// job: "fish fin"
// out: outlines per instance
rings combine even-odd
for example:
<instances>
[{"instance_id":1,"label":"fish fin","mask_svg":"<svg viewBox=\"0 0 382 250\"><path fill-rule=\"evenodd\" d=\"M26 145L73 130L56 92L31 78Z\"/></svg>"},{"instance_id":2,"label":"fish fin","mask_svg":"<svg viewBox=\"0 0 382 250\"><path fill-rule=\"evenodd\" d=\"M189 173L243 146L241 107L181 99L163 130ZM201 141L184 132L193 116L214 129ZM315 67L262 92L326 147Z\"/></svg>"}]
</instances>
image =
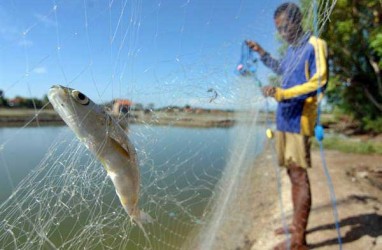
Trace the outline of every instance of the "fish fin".
<instances>
[{"instance_id":1,"label":"fish fin","mask_svg":"<svg viewBox=\"0 0 382 250\"><path fill-rule=\"evenodd\" d=\"M112 127L111 125L108 131L108 133L109 137L113 139L121 145L126 151L130 151L135 150L134 146L133 146L128 137L126 133L120 125L119 122L110 116L109 115L109 119L111 119Z\"/></svg>"},{"instance_id":2,"label":"fish fin","mask_svg":"<svg viewBox=\"0 0 382 250\"><path fill-rule=\"evenodd\" d=\"M110 137L111 144L113 148L123 155L125 155L128 159L132 159L131 158L130 152L117 141L114 138Z\"/></svg>"}]
</instances>

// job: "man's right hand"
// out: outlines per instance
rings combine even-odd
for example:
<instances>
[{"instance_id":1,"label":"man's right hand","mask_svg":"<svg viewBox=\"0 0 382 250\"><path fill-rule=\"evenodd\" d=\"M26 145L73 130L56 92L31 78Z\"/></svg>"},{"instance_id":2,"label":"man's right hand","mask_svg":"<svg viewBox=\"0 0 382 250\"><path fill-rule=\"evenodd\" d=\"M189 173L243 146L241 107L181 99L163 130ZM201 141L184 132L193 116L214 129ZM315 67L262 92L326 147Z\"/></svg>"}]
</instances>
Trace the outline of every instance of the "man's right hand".
<instances>
[{"instance_id":1,"label":"man's right hand","mask_svg":"<svg viewBox=\"0 0 382 250\"><path fill-rule=\"evenodd\" d=\"M266 53L265 51L257 42L249 40L246 40L246 43L250 49L251 48L254 52L255 50L260 56L264 56L265 52Z\"/></svg>"},{"instance_id":2,"label":"man's right hand","mask_svg":"<svg viewBox=\"0 0 382 250\"><path fill-rule=\"evenodd\" d=\"M264 96L267 97L274 97L276 93L276 88L273 86L264 86L263 88L262 86L262 91Z\"/></svg>"}]
</instances>

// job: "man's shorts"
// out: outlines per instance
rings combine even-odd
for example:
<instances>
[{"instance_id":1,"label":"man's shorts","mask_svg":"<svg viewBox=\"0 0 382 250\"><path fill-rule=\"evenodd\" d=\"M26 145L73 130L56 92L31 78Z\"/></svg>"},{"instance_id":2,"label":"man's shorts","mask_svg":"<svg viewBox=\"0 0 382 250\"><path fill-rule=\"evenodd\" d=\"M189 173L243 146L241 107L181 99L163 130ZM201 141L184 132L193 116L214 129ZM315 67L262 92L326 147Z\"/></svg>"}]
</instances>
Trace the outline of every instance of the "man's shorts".
<instances>
[{"instance_id":1,"label":"man's shorts","mask_svg":"<svg viewBox=\"0 0 382 250\"><path fill-rule=\"evenodd\" d=\"M276 148L278 156L278 161L279 165L284 167L288 167L292 164L297 165L303 168L311 168L311 158L310 154L311 142L311 136L306 136L301 134L276 131Z\"/></svg>"}]
</instances>

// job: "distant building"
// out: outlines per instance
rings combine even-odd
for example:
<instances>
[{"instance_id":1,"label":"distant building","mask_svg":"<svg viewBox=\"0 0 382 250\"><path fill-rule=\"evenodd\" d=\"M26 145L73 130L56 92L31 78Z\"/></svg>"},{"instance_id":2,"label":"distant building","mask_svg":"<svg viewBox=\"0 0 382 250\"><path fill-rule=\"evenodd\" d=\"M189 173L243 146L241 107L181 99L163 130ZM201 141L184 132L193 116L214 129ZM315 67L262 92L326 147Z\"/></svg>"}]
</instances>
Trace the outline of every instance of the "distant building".
<instances>
[{"instance_id":1,"label":"distant building","mask_svg":"<svg viewBox=\"0 0 382 250\"><path fill-rule=\"evenodd\" d=\"M14 107L20 107L21 105L21 104L25 102L25 99L20 97L15 97L17 98L10 99L8 102L9 106Z\"/></svg>"},{"instance_id":2,"label":"distant building","mask_svg":"<svg viewBox=\"0 0 382 250\"><path fill-rule=\"evenodd\" d=\"M192 113L194 110L191 106L187 105L183 108L183 112L190 113Z\"/></svg>"},{"instance_id":3,"label":"distant building","mask_svg":"<svg viewBox=\"0 0 382 250\"><path fill-rule=\"evenodd\" d=\"M132 102L130 100L124 99L115 99L113 103L113 108L112 110L113 114L117 115L122 114L127 114L129 111L132 105Z\"/></svg>"}]
</instances>

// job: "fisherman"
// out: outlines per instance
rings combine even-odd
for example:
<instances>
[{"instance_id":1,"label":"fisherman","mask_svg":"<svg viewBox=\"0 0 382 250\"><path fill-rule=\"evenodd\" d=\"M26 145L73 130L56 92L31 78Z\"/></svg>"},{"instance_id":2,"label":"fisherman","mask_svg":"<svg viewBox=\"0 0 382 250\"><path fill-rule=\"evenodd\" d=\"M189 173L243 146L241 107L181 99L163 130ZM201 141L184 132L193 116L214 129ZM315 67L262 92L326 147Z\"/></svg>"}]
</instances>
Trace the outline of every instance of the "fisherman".
<instances>
[{"instance_id":1,"label":"fisherman","mask_svg":"<svg viewBox=\"0 0 382 250\"><path fill-rule=\"evenodd\" d=\"M280 243L274 247L275 250L290 249L308 249L306 241L306 230L311 207L311 189L307 170L311 167L310 151L311 145L311 137L314 133L314 128L317 115L317 103L319 99L317 93L322 91L326 85L328 76L327 55L326 43L309 32L304 32L302 25L302 14L298 6L293 3L283 3L274 11L274 20L278 33L289 45L284 57L280 60L275 59L256 42L248 40L247 44L251 49L259 54L263 63L277 74L282 76L281 87L267 86L262 88L263 95L267 97L273 97L278 103L276 118L277 130L275 134L279 165L285 167L292 185L293 219L292 224L286 228L275 229L276 234L291 233L291 239Z\"/></svg>"}]
</instances>

